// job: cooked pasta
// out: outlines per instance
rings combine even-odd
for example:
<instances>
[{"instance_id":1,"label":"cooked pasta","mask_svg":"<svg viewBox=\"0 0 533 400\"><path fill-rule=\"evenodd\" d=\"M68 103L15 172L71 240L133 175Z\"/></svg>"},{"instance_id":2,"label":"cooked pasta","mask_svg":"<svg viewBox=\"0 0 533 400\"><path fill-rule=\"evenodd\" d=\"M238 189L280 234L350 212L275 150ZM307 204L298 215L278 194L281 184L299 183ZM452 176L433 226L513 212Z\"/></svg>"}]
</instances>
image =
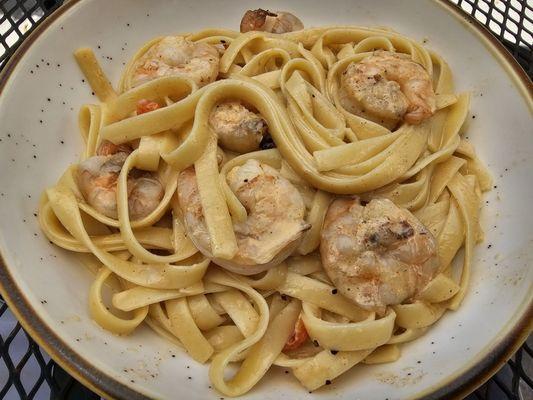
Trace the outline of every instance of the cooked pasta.
<instances>
[{"instance_id":1,"label":"cooked pasta","mask_svg":"<svg viewBox=\"0 0 533 400\"><path fill-rule=\"evenodd\" d=\"M201 363L210 362L209 376L215 388L227 397L245 394L274 366L290 368L298 381L310 392L330 382L354 366L397 361L403 344L424 334L448 310L456 310L467 293L474 247L483 237L478 218L482 192L491 188L490 176L462 132L470 103L469 93L455 93L450 69L440 55L389 29L336 26L307 29L291 14L248 10L239 31L209 29L187 35L157 38L146 43L127 65L115 91L89 48L75 51L76 59L101 103L82 106L78 123L85 146L80 162L69 167L56 185L43 191L38 218L45 235L56 245L79 254L85 263L98 266L88 299L90 316L104 328L117 335L130 334L144 321L157 333L184 348L190 357ZM227 378L228 363L239 363L234 376ZM111 291L111 301L108 305L104 292ZM461 247L465 254L454 262Z\"/></svg>"}]
</instances>

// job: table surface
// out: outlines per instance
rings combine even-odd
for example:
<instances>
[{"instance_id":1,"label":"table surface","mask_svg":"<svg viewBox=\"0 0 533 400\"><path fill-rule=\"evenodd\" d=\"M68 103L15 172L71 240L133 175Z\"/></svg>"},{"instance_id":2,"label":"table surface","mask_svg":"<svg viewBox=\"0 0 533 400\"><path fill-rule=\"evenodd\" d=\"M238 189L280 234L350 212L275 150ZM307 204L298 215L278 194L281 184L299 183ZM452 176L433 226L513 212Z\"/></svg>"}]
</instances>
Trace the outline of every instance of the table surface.
<instances>
[{"instance_id":1,"label":"table surface","mask_svg":"<svg viewBox=\"0 0 533 400\"><path fill-rule=\"evenodd\" d=\"M66 373L41 349L21 327L0 297L0 400L33 399L40 400L51 399L96 400L100 398L85 388ZM533 2L529 0L449 0L466 13L472 15L501 41L522 66L529 76L533 78ZM0 0L0 69L20 43L41 21L62 4L64 0ZM533 400L533 335L501 370L486 383L466 398L466 400L487 399Z\"/></svg>"}]
</instances>

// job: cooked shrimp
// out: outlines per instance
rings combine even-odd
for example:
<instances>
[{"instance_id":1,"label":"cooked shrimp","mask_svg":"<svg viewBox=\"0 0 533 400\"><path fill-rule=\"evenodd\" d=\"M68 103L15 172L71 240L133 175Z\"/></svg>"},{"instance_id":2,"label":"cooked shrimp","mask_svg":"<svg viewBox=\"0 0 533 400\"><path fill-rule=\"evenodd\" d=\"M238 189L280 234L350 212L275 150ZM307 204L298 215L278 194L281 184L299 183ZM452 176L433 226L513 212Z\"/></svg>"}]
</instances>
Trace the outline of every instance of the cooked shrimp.
<instances>
[{"instance_id":1,"label":"cooked shrimp","mask_svg":"<svg viewBox=\"0 0 533 400\"><path fill-rule=\"evenodd\" d=\"M131 153L132 149L131 145L128 143L124 143L117 145L107 140L102 140L97 149L96 155L103 156L111 155L122 152L127 154ZM137 102L136 111L137 115L145 113L156 110L160 107L158 103L146 99L142 99Z\"/></svg>"},{"instance_id":2,"label":"cooked shrimp","mask_svg":"<svg viewBox=\"0 0 533 400\"><path fill-rule=\"evenodd\" d=\"M405 54L380 50L357 63L350 63L341 76L341 104L348 111L371 120L392 130L399 122L404 121L410 124L418 124L433 115L437 106L431 78L425 69Z\"/></svg>"},{"instance_id":3,"label":"cooked shrimp","mask_svg":"<svg viewBox=\"0 0 533 400\"><path fill-rule=\"evenodd\" d=\"M412 298L436 275L438 267L437 244L434 236L408 210L400 208L387 199L374 199L364 207L356 198L342 198L334 201L329 207L321 234L321 245L320 250L324 269L340 292L360 306L366 309L382 311L385 306L399 304L405 300Z\"/></svg>"},{"instance_id":4,"label":"cooked shrimp","mask_svg":"<svg viewBox=\"0 0 533 400\"><path fill-rule=\"evenodd\" d=\"M112 155L118 153L124 153L129 154L132 150L129 144L125 143L117 145L107 140L103 140L98 147L96 154L99 156L103 156Z\"/></svg>"},{"instance_id":5,"label":"cooked shrimp","mask_svg":"<svg viewBox=\"0 0 533 400\"><path fill-rule=\"evenodd\" d=\"M220 259L214 261L231 270L238 270L242 273L257 273L254 266L275 266L290 254L286 250L296 244L305 230L309 228L304 219L305 208L303 200L297 189L275 169L256 160L250 159L244 165L233 168L227 175L228 184L249 213L246 220L233 224L239 250L229 264ZM181 172L178 181L178 196L189 236L201 251L209 257L210 239L203 215L194 169L189 168Z\"/></svg>"},{"instance_id":6,"label":"cooked shrimp","mask_svg":"<svg viewBox=\"0 0 533 400\"><path fill-rule=\"evenodd\" d=\"M117 219L117 202L116 193L118 176L128 155L124 152L119 152L115 154L95 156L87 159L78 165L78 186L87 203L101 213L111 218ZM128 179L128 203L130 219L135 220L143 218L156 208L164 194L163 188L158 179L149 172L141 172L133 170Z\"/></svg>"},{"instance_id":7,"label":"cooked shrimp","mask_svg":"<svg viewBox=\"0 0 533 400\"><path fill-rule=\"evenodd\" d=\"M258 150L262 139L267 130L267 125L265 120L257 114L249 110L238 101L229 101L217 105L210 114L209 121L210 127L217 136L219 142L225 149L237 152L244 153Z\"/></svg>"},{"instance_id":8,"label":"cooked shrimp","mask_svg":"<svg viewBox=\"0 0 533 400\"><path fill-rule=\"evenodd\" d=\"M208 84L216 80L219 69L219 53L217 49L209 44L192 42L180 36L167 36L155 44L135 62L131 85L135 86L160 77L172 75L184 76L191 79L200 87Z\"/></svg>"},{"instance_id":9,"label":"cooked shrimp","mask_svg":"<svg viewBox=\"0 0 533 400\"><path fill-rule=\"evenodd\" d=\"M295 350L301 347L309 338L308 333L301 317L297 320L293 332L287 341L283 349L284 352L289 351Z\"/></svg>"},{"instance_id":10,"label":"cooked shrimp","mask_svg":"<svg viewBox=\"0 0 533 400\"><path fill-rule=\"evenodd\" d=\"M280 34L304 29L303 23L294 15L288 12L281 11L271 12L267 10L259 9L254 10L247 10L242 19L240 25L240 29L241 33L252 31L262 31Z\"/></svg>"},{"instance_id":11,"label":"cooked shrimp","mask_svg":"<svg viewBox=\"0 0 533 400\"><path fill-rule=\"evenodd\" d=\"M136 111L137 115L143 114L149 112L156 110L160 107L158 103L147 99L142 99L137 102Z\"/></svg>"}]
</instances>

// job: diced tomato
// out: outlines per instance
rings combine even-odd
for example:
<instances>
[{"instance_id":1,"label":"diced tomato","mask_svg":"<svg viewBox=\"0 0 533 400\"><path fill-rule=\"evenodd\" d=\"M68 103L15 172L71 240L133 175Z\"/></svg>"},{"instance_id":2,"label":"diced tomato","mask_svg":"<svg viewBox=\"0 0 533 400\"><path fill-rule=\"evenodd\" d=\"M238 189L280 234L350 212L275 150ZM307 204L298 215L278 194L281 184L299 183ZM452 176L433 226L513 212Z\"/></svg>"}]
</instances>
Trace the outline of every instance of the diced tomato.
<instances>
[{"instance_id":1,"label":"diced tomato","mask_svg":"<svg viewBox=\"0 0 533 400\"><path fill-rule=\"evenodd\" d=\"M308 337L308 333L303 322L301 318L299 318L295 325L294 330L284 347L282 351L289 351L294 350L298 348L307 341Z\"/></svg>"},{"instance_id":2,"label":"diced tomato","mask_svg":"<svg viewBox=\"0 0 533 400\"><path fill-rule=\"evenodd\" d=\"M137 102L137 115L143 114L149 112L156 110L160 107L158 103L146 99L142 99Z\"/></svg>"}]
</instances>

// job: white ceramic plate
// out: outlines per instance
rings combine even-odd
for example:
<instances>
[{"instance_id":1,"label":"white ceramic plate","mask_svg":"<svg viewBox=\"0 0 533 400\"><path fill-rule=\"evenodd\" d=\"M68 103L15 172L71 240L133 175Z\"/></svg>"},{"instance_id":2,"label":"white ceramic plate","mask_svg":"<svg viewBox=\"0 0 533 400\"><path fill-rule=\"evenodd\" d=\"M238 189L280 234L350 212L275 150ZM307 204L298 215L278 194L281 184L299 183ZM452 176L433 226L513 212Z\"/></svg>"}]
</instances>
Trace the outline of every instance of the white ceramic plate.
<instances>
[{"instance_id":1,"label":"white ceramic plate","mask_svg":"<svg viewBox=\"0 0 533 400\"><path fill-rule=\"evenodd\" d=\"M69 253L51 245L40 231L35 214L41 190L54 183L68 164L77 161L82 146L77 127L77 111L82 104L96 101L71 55L80 45L93 47L112 82L117 82L122 66L142 43L155 36L214 27L237 28L244 8L288 9L296 13L307 26L343 24L388 26L421 41L444 56L454 72L457 90L473 92L471 115L467 133L493 174L495 187L486 197L482 217L487 240L476 248L472 282L462 308L448 313L425 336L403 347L401 360L391 364L355 368L329 386L314 393L312 399L364 399L449 398L462 396L488 377L524 339L530 330L533 293L533 225L531 173L533 168L532 107L531 84L506 52L488 34L444 2L379 0L359 3L352 0L273 0L268 2L219 0L208 1L152 0L72 0L36 29L7 66L0 82L0 247L4 263L0 271L2 293L27 330L68 371L96 391L109 397L133 399L146 397L196 399L221 396L209 387L207 369L145 327L128 337L116 337L101 329L88 316L87 297L92 275ZM275 368L247 395L246 399L311 398L292 376Z\"/></svg>"}]
</instances>

